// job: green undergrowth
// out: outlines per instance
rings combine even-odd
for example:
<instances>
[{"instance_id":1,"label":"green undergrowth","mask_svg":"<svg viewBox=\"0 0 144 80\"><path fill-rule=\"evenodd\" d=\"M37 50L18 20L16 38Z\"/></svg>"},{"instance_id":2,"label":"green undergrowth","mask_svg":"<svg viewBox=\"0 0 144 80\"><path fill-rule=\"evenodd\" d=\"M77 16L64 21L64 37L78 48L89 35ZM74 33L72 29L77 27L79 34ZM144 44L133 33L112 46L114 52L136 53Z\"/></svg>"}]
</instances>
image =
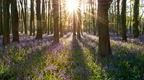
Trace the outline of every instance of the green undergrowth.
<instances>
[{"instance_id":1,"label":"green undergrowth","mask_svg":"<svg viewBox=\"0 0 144 80\"><path fill-rule=\"evenodd\" d=\"M1 51L0 56L0 80L143 80L144 78L144 50L142 46L137 45L129 43L121 43L119 44L112 42L112 45L113 55L108 57L97 60L97 53L96 55L97 48L96 47L94 52L93 49L80 45L83 43L77 42L81 44L79 44L73 49L68 49L66 45L62 51L55 53L50 52L46 49L39 50L33 53L28 52L32 50L30 49L20 49L12 48L8 50L5 54Z\"/></svg>"}]
</instances>

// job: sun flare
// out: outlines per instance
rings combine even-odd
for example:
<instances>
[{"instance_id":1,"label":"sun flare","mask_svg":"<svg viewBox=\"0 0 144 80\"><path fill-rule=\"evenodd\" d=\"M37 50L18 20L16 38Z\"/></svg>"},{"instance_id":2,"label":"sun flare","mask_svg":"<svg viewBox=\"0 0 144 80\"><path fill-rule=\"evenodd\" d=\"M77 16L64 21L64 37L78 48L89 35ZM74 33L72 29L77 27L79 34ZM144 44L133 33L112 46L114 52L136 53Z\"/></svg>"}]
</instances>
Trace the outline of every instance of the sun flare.
<instances>
[{"instance_id":1,"label":"sun flare","mask_svg":"<svg viewBox=\"0 0 144 80\"><path fill-rule=\"evenodd\" d=\"M76 0L66 0L66 9L69 10L67 11L71 13L77 11L78 7L78 1Z\"/></svg>"}]
</instances>

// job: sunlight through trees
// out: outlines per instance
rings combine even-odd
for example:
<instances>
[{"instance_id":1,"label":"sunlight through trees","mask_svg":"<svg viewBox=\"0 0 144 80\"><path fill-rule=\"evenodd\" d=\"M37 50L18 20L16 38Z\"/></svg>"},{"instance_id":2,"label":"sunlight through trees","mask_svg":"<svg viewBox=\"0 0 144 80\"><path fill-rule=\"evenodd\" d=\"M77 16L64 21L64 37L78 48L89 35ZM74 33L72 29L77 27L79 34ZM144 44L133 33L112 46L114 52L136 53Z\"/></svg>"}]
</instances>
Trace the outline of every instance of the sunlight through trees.
<instances>
[{"instance_id":1,"label":"sunlight through trees","mask_svg":"<svg viewBox=\"0 0 144 80\"><path fill-rule=\"evenodd\" d=\"M124 79L127 80L143 80L144 78L143 72L144 72L143 64L144 42L144 0L0 0L0 80L51 80L107 80L105 79L114 80Z\"/></svg>"}]
</instances>

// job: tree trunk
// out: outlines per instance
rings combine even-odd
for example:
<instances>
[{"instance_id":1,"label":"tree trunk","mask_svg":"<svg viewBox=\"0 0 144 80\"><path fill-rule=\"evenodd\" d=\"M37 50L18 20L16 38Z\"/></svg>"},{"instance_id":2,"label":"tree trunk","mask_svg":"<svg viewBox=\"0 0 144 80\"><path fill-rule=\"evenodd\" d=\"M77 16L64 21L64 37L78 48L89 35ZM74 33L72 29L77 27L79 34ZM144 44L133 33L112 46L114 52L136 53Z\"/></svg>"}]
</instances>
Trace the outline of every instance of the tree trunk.
<instances>
[{"instance_id":1,"label":"tree trunk","mask_svg":"<svg viewBox=\"0 0 144 80\"><path fill-rule=\"evenodd\" d=\"M45 7L45 0L42 0L42 26L41 24L43 31L42 29L42 33L45 33L46 31L46 20Z\"/></svg>"},{"instance_id":2,"label":"tree trunk","mask_svg":"<svg viewBox=\"0 0 144 80\"><path fill-rule=\"evenodd\" d=\"M80 33L81 29L81 22L82 24L81 19L81 10L79 10L78 13L79 19L78 20L77 33L77 37L80 38L81 38L81 33L80 35L81 31Z\"/></svg>"},{"instance_id":3,"label":"tree trunk","mask_svg":"<svg viewBox=\"0 0 144 80\"><path fill-rule=\"evenodd\" d=\"M3 24L2 19L3 21L2 14L2 0L0 0L0 35L2 35L2 30Z\"/></svg>"},{"instance_id":4,"label":"tree trunk","mask_svg":"<svg viewBox=\"0 0 144 80\"><path fill-rule=\"evenodd\" d=\"M78 15L78 20L77 33L77 37L80 38L81 38L81 34L80 33L82 24L81 15L81 7L80 9L81 5L81 0L79 0L79 4Z\"/></svg>"},{"instance_id":5,"label":"tree trunk","mask_svg":"<svg viewBox=\"0 0 144 80\"><path fill-rule=\"evenodd\" d=\"M110 1L108 0L98 0L98 23L97 21L98 25L99 29L98 28L99 36L99 45L97 46L99 46L98 50L99 48L98 52L101 57L105 57L112 54L111 52L110 41L109 32L109 28L108 24L109 26L108 15L108 10L110 5Z\"/></svg>"},{"instance_id":6,"label":"tree trunk","mask_svg":"<svg viewBox=\"0 0 144 80\"><path fill-rule=\"evenodd\" d=\"M31 10L30 23L30 36L32 36L34 24L34 0L31 0Z\"/></svg>"},{"instance_id":7,"label":"tree trunk","mask_svg":"<svg viewBox=\"0 0 144 80\"><path fill-rule=\"evenodd\" d=\"M12 22L12 30L13 38L13 42L19 42L19 33L18 29L19 23L18 13L17 6L17 1L16 0L12 0L11 4L11 8Z\"/></svg>"},{"instance_id":8,"label":"tree trunk","mask_svg":"<svg viewBox=\"0 0 144 80\"><path fill-rule=\"evenodd\" d=\"M117 34L119 34L119 30L120 22L120 0L117 0Z\"/></svg>"},{"instance_id":9,"label":"tree trunk","mask_svg":"<svg viewBox=\"0 0 144 80\"><path fill-rule=\"evenodd\" d=\"M10 43L10 37L9 33L10 35L9 24L9 19L10 15L9 10L10 0L4 0L3 3L3 8L4 16L4 20L3 33L3 45L5 46Z\"/></svg>"},{"instance_id":10,"label":"tree trunk","mask_svg":"<svg viewBox=\"0 0 144 80\"><path fill-rule=\"evenodd\" d=\"M59 43L59 0L53 0L53 11L54 25L54 41L55 43Z\"/></svg>"},{"instance_id":11,"label":"tree trunk","mask_svg":"<svg viewBox=\"0 0 144 80\"><path fill-rule=\"evenodd\" d=\"M129 29L131 35L132 32L132 17L130 17L130 22ZM130 1L130 16L132 16L132 1Z\"/></svg>"},{"instance_id":12,"label":"tree trunk","mask_svg":"<svg viewBox=\"0 0 144 80\"><path fill-rule=\"evenodd\" d=\"M76 34L76 17L74 12L73 14L73 35L75 38Z\"/></svg>"},{"instance_id":13,"label":"tree trunk","mask_svg":"<svg viewBox=\"0 0 144 80\"><path fill-rule=\"evenodd\" d=\"M24 0L24 7L25 5L24 9L25 11L24 18L24 24L25 30L25 34L27 34L27 0Z\"/></svg>"},{"instance_id":14,"label":"tree trunk","mask_svg":"<svg viewBox=\"0 0 144 80\"><path fill-rule=\"evenodd\" d=\"M50 20L50 8L51 10L50 6L51 8L50 2L51 4L50 0L48 2L48 21L47 32L49 36L50 32L50 23L51 25Z\"/></svg>"},{"instance_id":15,"label":"tree trunk","mask_svg":"<svg viewBox=\"0 0 144 80\"><path fill-rule=\"evenodd\" d=\"M62 7L62 1L60 0L60 7L59 5L60 9L60 37L63 37L63 30L62 17L62 10L63 12Z\"/></svg>"},{"instance_id":16,"label":"tree trunk","mask_svg":"<svg viewBox=\"0 0 144 80\"><path fill-rule=\"evenodd\" d=\"M37 32L36 39L42 39L42 34L41 21L41 0L36 0L36 10L37 14L36 12L37 18Z\"/></svg>"},{"instance_id":17,"label":"tree trunk","mask_svg":"<svg viewBox=\"0 0 144 80\"><path fill-rule=\"evenodd\" d=\"M139 23L139 0L135 0L134 3L134 18L133 31L134 38L140 37L139 36L139 27L138 29Z\"/></svg>"},{"instance_id":18,"label":"tree trunk","mask_svg":"<svg viewBox=\"0 0 144 80\"><path fill-rule=\"evenodd\" d=\"M126 21L126 1L128 0L122 0L122 9L121 16L122 20L121 18L122 22L121 20L122 24L122 39L123 41L127 41L127 34Z\"/></svg>"},{"instance_id":19,"label":"tree trunk","mask_svg":"<svg viewBox=\"0 0 144 80\"><path fill-rule=\"evenodd\" d=\"M92 8L92 14L93 18L92 16L93 20L92 18L93 22L93 32L95 36L97 32L96 28L96 24L95 19L96 21L95 10L95 1L93 1Z\"/></svg>"}]
</instances>

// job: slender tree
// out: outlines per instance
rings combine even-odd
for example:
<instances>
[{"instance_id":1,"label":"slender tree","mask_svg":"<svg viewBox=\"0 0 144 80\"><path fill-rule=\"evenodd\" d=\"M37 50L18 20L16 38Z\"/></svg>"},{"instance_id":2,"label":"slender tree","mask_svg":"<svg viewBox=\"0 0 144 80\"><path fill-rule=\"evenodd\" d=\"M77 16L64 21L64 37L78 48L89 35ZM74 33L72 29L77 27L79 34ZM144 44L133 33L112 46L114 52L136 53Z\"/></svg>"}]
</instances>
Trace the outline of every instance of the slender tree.
<instances>
[{"instance_id":1,"label":"slender tree","mask_svg":"<svg viewBox=\"0 0 144 80\"><path fill-rule=\"evenodd\" d=\"M92 3L92 16L93 28L94 35L96 35L97 32L96 27L96 23L95 19L96 21L95 10L95 0L93 0Z\"/></svg>"},{"instance_id":2,"label":"slender tree","mask_svg":"<svg viewBox=\"0 0 144 80\"><path fill-rule=\"evenodd\" d=\"M31 6L30 10L31 10L30 23L30 34L31 36L33 32L34 22L34 0L31 0Z\"/></svg>"},{"instance_id":3,"label":"slender tree","mask_svg":"<svg viewBox=\"0 0 144 80\"><path fill-rule=\"evenodd\" d=\"M46 31L46 14L45 10L46 6L45 8L46 0L42 0L42 25L41 25L43 30L42 31L44 34Z\"/></svg>"},{"instance_id":4,"label":"slender tree","mask_svg":"<svg viewBox=\"0 0 144 80\"><path fill-rule=\"evenodd\" d=\"M91 6L92 0L89 0L88 4L89 2L88 9L89 19L88 28L89 28L88 32L91 33L92 32L91 29L91 17L92 19L91 12Z\"/></svg>"},{"instance_id":5,"label":"slender tree","mask_svg":"<svg viewBox=\"0 0 144 80\"><path fill-rule=\"evenodd\" d=\"M37 22L37 32L36 39L42 39L42 32L41 19L41 0L36 0L36 10Z\"/></svg>"},{"instance_id":6,"label":"slender tree","mask_svg":"<svg viewBox=\"0 0 144 80\"><path fill-rule=\"evenodd\" d=\"M119 34L119 30L120 22L120 0L117 0L117 34Z\"/></svg>"},{"instance_id":7,"label":"slender tree","mask_svg":"<svg viewBox=\"0 0 144 80\"><path fill-rule=\"evenodd\" d=\"M81 0L79 0L79 4L78 13L78 20L77 33L77 37L80 38L81 36L80 32L81 30L82 23L81 16Z\"/></svg>"},{"instance_id":8,"label":"slender tree","mask_svg":"<svg viewBox=\"0 0 144 80\"><path fill-rule=\"evenodd\" d=\"M10 26L9 22L10 12L9 13L10 0L4 0L3 3L3 7L4 17L3 21L4 20L3 33L3 44L4 46L10 43L10 34L9 36L10 32L9 26Z\"/></svg>"},{"instance_id":9,"label":"slender tree","mask_svg":"<svg viewBox=\"0 0 144 80\"><path fill-rule=\"evenodd\" d=\"M23 15L24 23L24 29L25 27L24 31L26 35L27 33L27 12L28 14L27 8L27 4L28 6L27 0L24 0L24 11Z\"/></svg>"},{"instance_id":10,"label":"slender tree","mask_svg":"<svg viewBox=\"0 0 144 80\"><path fill-rule=\"evenodd\" d=\"M76 14L77 13L73 12L73 35L75 38L76 34Z\"/></svg>"},{"instance_id":11,"label":"slender tree","mask_svg":"<svg viewBox=\"0 0 144 80\"><path fill-rule=\"evenodd\" d=\"M130 23L129 27L130 35L132 32L132 17L133 19L132 14L132 0L130 2L130 16L129 25Z\"/></svg>"},{"instance_id":12,"label":"slender tree","mask_svg":"<svg viewBox=\"0 0 144 80\"><path fill-rule=\"evenodd\" d=\"M122 0L122 7L121 18L122 22L121 20L122 24L122 34L121 32L122 36L122 40L124 41L127 41L127 33L126 20L126 1L128 0Z\"/></svg>"},{"instance_id":13,"label":"slender tree","mask_svg":"<svg viewBox=\"0 0 144 80\"><path fill-rule=\"evenodd\" d=\"M24 26L23 24L22 28L22 32L25 32L23 33L27 34L27 16L28 10L27 6L28 8L28 4L27 0L20 0L21 8L21 13L23 21ZM23 30L24 30L25 31L23 31Z\"/></svg>"},{"instance_id":14,"label":"slender tree","mask_svg":"<svg viewBox=\"0 0 144 80\"><path fill-rule=\"evenodd\" d=\"M59 43L59 0L53 0L53 11L54 25L54 41L55 43Z\"/></svg>"},{"instance_id":15,"label":"slender tree","mask_svg":"<svg viewBox=\"0 0 144 80\"><path fill-rule=\"evenodd\" d=\"M17 1L16 0L12 0L11 3L11 9L12 23L12 30L13 38L13 42L19 42L19 33L18 29L19 23L18 13L17 6Z\"/></svg>"},{"instance_id":16,"label":"slender tree","mask_svg":"<svg viewBox=\"0 0 144 80\"><path fill-rule=\"evenodd\" d=\"M98 52L101 57L105 57L109 55L111 55L110 39L109 34L109 28L108 24L109 26L108 15L108 10L110 6L111 0L98 0L98 14L97 12L98 16L98 22L97 23L99 28L98 33L99 31L99 43L98 47L99 45L98 50L99 48Z\"/></svg>"},{"instance_id":17,"label":"slender tree","mask_svg":"<svg viewBox=\"0 0 144 80\"><path fill-rule=\"evenodd\" d=\"M0 0L0 35L2 35L2 25L3 27L2 19L3 21L2 16L2 0Z\"/></svg>"},{"instance_id":18,"label":"slender tree","mask_svg":"<svg viewBox=\"0 0 144 80\"><path fill-rule=\"evenodd\" d=\"M50 23L51 25L50 20L50 15L51 11L50 13L51 7L50 2L51 4L50 0L48 2L48 21L47 32L49 36L50 32Z\"/></svg>"},{"instance_id":19,"label":"slender tree","mask_svg":"<svg viewBox=\"0 0 144 80\"><path fill-rule=\"evenodd\" d=\"M62 10L63 12L62 5L62 0L58 0L60 1L59 9L60 7L60 37L63 37L63 30L62 17Z\"/></svg>"},{"instance_id":20,"label":"slender tree","mask_svg":"<svg viewBox=\"0 0 144 80\"><path fill-rule=\"evenodd\" d=\"M139 23L139 6L140 0L134 0L134 20L133 29L133 33L135 38L139 37L139 27L138 29Z\"/></svg>"}]
</instances>

